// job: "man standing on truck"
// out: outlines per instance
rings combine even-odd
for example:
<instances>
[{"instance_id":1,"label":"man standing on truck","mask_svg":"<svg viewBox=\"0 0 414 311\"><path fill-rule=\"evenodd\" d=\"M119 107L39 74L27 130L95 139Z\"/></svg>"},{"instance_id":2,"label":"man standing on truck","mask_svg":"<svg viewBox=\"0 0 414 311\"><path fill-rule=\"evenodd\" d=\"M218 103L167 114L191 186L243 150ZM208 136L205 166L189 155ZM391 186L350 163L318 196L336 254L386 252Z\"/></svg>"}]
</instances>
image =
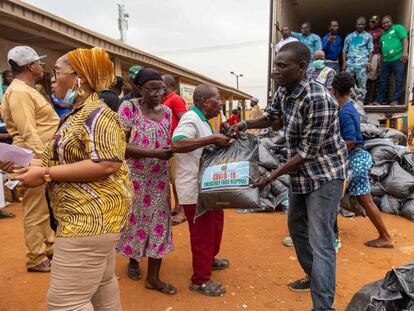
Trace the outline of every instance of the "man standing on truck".
<instances>
[{"instance_id":1,"label":"man standing on truck","mask_svg":"<svg viewBox=\"0 0 414 311\"><path fill-rule=\"evenodd\" d=\"M368 96L369 102L371 102L374 96L377 84L378 75L380 71L381 63L381 52L380 39L384 31L381 27L381 21L379 16L375 15L370 18L369 25L370 29L369 32L373 39L373 43L374 47L372 61L371 71L368 74L368 79L371 81L370 92Z\"/></svg>"},{"instance_id":2,"label":"man standing on truck","mask_svg":"<svg viewBox=\"0 0 414 311\"><path fill-rule=\"evenodd\" d=\"M283 26L281 29L282 38L275 46L275 53L277 54L282 47L286 44L292 42L298 41L298 39L297 39L292 36L291 37L291 32L288 26ZM277 22L276 26L279 27Z\"/></svg>"},{"instance_id":3,"label":"man standing on truck","mask_svg":"<svg viewBox=\"0 0 414 311\"><path fill-rule=\"evenodd\" d=\"M380 39L381 45L381 50L383 55L383 59L381 67L380 80L380 84L377 90L374 104L384 104L384 93L387 88L391 74L393 74L395 78L395 89L393 98L390 104L392 106L399 105L403 91L403 83L405 68L405 64L408 60L408 39L407 30L401 25L393 24L392 16L383 16L382 23L383 28L385 31Z\"/></svg>"},{"instance_id":4,"label":"man standing on truck","mask_svg":"<svg viewBox=\"0 0 414 311\"><path fill-rule=\"evenodd\" d=\"M306 22L302 24L301 29L301 33L296 32L292 32L290 33L292 37L303 43L310 49L311 53L311 58L312 58L316 50L321 50L322 48L322 44L321 39L317 34L311 33L311 24L310 22ZM276 23L276 27L277 31L282 32L280 28L278 23Z\"/></svg>"},{"instance_id":5,"label":"man standing on truck","mask_svg":"<svg viewBox=\"0 0 414 311\"><path fill-rule=\"evenodd\" d=\"M322 40L323 51L324 51L326 56L325 61L326 66L332 68L336 73L340 72L339 60L342 49L342 37L338 34L339 26L339 22L335 20L331 20L329 28L329 33L324 36Z\"/></svg>"},{"instance_id":6,"label":"man standing on truck","mask_svg":"<svg viewBox=\"0 0 414 311\"><path fill-rule=\"evenodd\" d=\"M303 43L293 42L284 46L279 52L274 62L272 76L277 82L279 86L273 101L266 109L266 113L262 118L240 122L231 128L231 133L252 128L266 128L270 126L274 129L279 129L283 126L286 130L286 143L289 160L278 168L261 176L259 180L250 186L261 188L286 172L290 174L290 187L288 225L299 262L308 277L289 284L289 288L295 291L311 290L313 310L332 310L335 292L336 261L334 224L341 196L343 182L347 174L347 151L345 143L340 135L339 112L338 104L325 88L311 79L306 73L310 59L310 51Z\"/></svg>"},{"instance_id":7,"label":"man standing on truck","mask_svg":"<svg viewBox=\"0 0 414 311\"><path fill-rule=\"evenodd\" d=\"M343 54L343 70L349 72L356 80L358 88L365 90L368 77L366 73L370 72L374 46L372 37L369 33L365 31L366 23L366 19L363 17L358 17L356 24L356 31L355 31L347 36L344 43Z\"/></svg>"},{"instance_id":8,"label":"man standing on truck","mask_svg":"<svg viewBox=\"0 0 414 311\"><path fill-rule=\"evenodd\" d=\"M323 50L317 50L314 55L312 66L307 70L307 73L310 78L316 82L324 86L331 92L332 88L332 82L336 74L335 70L329 67L325 63L325 54Z\"/></svg>"}]
</instances>

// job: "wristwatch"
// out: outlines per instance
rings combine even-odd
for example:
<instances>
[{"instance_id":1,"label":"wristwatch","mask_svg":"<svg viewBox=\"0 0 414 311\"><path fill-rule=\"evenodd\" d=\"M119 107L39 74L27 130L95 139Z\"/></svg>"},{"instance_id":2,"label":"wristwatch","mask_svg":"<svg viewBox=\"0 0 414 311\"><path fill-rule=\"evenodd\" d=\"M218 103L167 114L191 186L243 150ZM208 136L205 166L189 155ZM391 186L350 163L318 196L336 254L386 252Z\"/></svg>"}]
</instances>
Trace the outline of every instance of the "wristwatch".
<instances>
[{"instance_id":1,"label":"wristwatch","mask_svg":"<svg viewBox=\"0 0 414 311\"><path fill-rule=\"evenodd\" d=\"M45 168L44 179L47 183L52 181L52 179L50 173L50 168L48 167Z\"/></svg>"}]
</instances>

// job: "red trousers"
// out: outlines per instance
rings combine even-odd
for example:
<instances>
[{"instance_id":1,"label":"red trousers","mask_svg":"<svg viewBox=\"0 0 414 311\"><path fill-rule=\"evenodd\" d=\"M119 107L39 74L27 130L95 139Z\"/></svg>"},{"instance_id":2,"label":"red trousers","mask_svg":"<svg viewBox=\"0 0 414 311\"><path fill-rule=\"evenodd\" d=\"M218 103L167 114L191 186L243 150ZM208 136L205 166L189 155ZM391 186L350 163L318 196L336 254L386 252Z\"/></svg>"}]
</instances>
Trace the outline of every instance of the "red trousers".
<instances>
[{"instance_id":1,"label":"red trousers","mask_svg":"<svg viewBox=\"0 0 414 311\"><path fill-rule=\"evenodd\" d=\"M196 218L195 224L194 219L196 208L196 204L193 205L183 205L184 211L188 222L190 234L190 240L192 253L193 275L191 279L192 283L196 285L201 285L210 279L212 268L215 256L219 253L222 236L224 220L224 214L222 210L210 211L203 215Z\"/></svg>"}]
</instances>

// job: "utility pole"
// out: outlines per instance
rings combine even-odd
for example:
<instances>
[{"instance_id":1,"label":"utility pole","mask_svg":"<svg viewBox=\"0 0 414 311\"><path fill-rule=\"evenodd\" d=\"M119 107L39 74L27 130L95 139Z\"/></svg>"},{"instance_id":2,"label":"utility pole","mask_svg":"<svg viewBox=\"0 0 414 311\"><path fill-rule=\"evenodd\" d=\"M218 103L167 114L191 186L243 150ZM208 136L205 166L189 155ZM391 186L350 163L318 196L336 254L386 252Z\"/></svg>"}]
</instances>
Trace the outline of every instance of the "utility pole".
<instances>
[{"instance_id":1,"label":"utility pole","mask_svg":"<svg viewBox=\"0 0 414 311\"><path fill-rule=\"evenodd\" d=\"M119 13L118 24L119 29L120 33L120 41L125 42L126 40L126 31L128 28L128 21L129 15L125 10L125 5L123 4L117 4Z\"/></svg>"},{"instance_id":2,"label":"utility pole","mask_svg":"<svg viewBox=\"0 0 414 311\"><path fill-rule=\"evenodd\" d=\"M236 82L237 90L239 90L239 77L243 77L243 74L237 74L232 71L229 73L233 75L236 77Z\"/></svg>"}]
</instances>

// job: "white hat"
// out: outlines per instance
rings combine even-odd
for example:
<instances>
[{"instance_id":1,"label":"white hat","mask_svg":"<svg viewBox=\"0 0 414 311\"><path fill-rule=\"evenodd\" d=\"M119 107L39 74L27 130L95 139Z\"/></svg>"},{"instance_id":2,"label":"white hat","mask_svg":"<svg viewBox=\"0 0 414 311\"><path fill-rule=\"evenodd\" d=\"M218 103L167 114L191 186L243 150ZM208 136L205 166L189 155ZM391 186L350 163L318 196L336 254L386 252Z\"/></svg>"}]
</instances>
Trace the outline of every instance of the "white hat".
<instances>
[{"instance_id":1,"label":"white hat","mask_svg":"<svg viewBox=\"0 0 414 311\"><path fill-rule=\"evenodd\" d=\"M47 57L46 55L40 56L37 53L33 48L26 46L16 46L9 51L8 54L7 59L8 57L8 62L10 65L10 60L12 60L19 66L24 66L29 64L43 59Z\"/></svg>"}]
</instances>

